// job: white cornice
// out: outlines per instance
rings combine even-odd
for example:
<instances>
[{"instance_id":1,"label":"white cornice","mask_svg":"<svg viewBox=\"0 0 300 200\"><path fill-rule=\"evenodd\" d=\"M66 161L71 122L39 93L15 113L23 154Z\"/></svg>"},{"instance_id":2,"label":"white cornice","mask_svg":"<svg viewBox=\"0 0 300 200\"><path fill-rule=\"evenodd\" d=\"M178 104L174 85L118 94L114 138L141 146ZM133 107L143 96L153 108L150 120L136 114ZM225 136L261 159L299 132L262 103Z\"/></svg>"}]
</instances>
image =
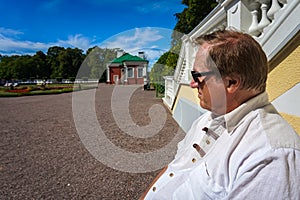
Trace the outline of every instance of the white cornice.
<instances>
[{"instance_id":1,"label":"white cornice","mask_svg":"<svg viewBox=\"0 0 300 200\"><path fill-rule=\"evenodd\" d=\"M200 35L208 32L215 28L217 28L221 23L226 22L226 11L222 5L220 4L218 4L209 14L209 15L202 20L188 35L191 39L193 39Z\"/></svg>"}]
</instances>

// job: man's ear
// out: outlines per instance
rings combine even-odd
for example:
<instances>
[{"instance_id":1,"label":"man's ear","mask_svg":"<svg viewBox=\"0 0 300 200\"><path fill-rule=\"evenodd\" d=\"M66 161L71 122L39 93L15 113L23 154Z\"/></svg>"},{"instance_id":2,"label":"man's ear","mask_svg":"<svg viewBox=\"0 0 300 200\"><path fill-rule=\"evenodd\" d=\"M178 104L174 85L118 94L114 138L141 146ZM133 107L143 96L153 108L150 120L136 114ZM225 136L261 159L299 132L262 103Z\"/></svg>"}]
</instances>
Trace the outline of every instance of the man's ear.
<instances>
[{"instance_id":1,"label":"man's ear","mask_svg":"<svg viewBox=\"0 0 300 200\"><path fill-rule=\"evenodd\" d=\"M229 80L228 83L229 83L227 87L231 87L229 86L236 84L238 82L235 80Z\"/></svg>"},{"instance_id":2,"label":"man's ear","mask_svg":"<svg viewBox=\"0 0 300 200\"><path fill-rule=\"evenodd\" d=\"M240 85L240 80L237 78L233 78L229 77L225 79L226 88L228 93L233 93L238 90L238 89Z\"/></svg>"}]
</instances>

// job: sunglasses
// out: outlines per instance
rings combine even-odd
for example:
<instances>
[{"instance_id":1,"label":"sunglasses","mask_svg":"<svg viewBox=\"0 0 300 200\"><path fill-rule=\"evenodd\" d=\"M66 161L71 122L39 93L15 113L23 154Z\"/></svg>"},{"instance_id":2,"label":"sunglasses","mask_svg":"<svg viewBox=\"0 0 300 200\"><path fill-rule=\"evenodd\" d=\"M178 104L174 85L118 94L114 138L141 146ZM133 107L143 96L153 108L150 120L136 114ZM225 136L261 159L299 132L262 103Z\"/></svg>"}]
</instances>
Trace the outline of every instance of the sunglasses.
<instances>
[{"instance_id":1,"label":"sunglasses","mask_svg":"<svg viewBox=\"0 0 300 200\"><path fill-rule=\"evenodd\" d=\"M199 77L206 76L214 74L214 72L212 71L203 72L191 71L191 75L192 75L194 81L198 83L200 83Z\"/></svg>"}]
</instances>

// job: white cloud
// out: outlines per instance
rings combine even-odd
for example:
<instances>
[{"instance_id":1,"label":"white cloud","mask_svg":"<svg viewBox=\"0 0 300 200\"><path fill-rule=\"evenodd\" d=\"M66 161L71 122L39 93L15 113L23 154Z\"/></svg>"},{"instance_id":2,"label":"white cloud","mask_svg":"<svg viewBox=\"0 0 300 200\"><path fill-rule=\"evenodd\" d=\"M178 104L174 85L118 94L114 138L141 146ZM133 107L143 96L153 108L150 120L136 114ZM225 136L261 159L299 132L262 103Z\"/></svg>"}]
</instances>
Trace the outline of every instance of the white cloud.
<instances>
[{"instance_id":1,"label":"white cloud","mask_svg":"<svg viewBox=\"0 0 300 200\"><path fill-rule=\"evenodd\" d=\"M161 36L157 30L151 28L147 28L141 29L142 28L138 28L127 31L112 37L113 40L110 39L102 44L105 46L112 47L110 48L115 48L130 49L143 46L147 46L149 43L154 42L163 38L163 36Z\"/></svg>"},{"instance_id":2,"label":"white cloud","mask_svg":"<svg viewBox=\"0 0 300 200\"><path fill-rule=\"evenodd\" d=\"M12 37L15 37L19 35L23 35L24 33L18 30L9 29L9 28L0 27L0 36L3 35L1 36L6 35L8 35Z\"/></svg>"},{"instance_id":3,"label":"white cloud","mask_svg":"<svg viewBox=\"0 0 300 200\"><path fill-rule=\"evenodd\" d=\"M5 55L10 55L15 54L19 55L26 54L33 54L38 51L42 51L45 52L47 51L49 47L56 46L69 47L74 48L76 47L81 49L85 51L89 48L92 47L92 42L94 41L80 34L72 35L68 36L68 40L59 40L55 42L46 43L29 41L27 40L23 40L17 37L19 35L23 35L23 33L17 30L9 29L1 27L0 28L0 54Z\"/></svg>"},{"instance_id":4,"label":"white cloud","mask_svg":"<svg viewBox=\"0 0 300 200\"><path fill-rule=\"evenodd\" d=\"M80 34L76 34L76 35L73 36L73 35L68 36L68 39L66 40L58 40L58 44L59 46L63 46L76 47L83 50L86 50L91 47L93 41L86 37Z\"/></svg>"},{"instance_id":5,"label":"white cloud","mask_svg":"<svg viewBox=\"0 0 300 200\"><path fill-rule=\"evenodd\" d=\"M170 46L169 47L171 36L172 30L160 28L147 27L145 28L137 28L127 31L121 33L108 39L101 44L97 45L101 48L120 48L133 55L137 55L139 51L144 51L151 65L165 52L169 50Z\"/></svg>"},{"instance_id":6,"label":"white cloud","mask_svg":"<svg viewBox=\"0 0 300 200\"><path fill-rule=\"evenodd\" d=\"M24 41L15 40L17 39L7 37L0 33L0 53L5 55L8 54L30 54L37 51L42 50L46 50L48 46L47 44L42 43L38 42Z\"/></svg>"},{"instance_id":7,"label":"white cloud","mask_svg":"<svg viewBox=\"0 0 300 200\"><path fill-rule=\"evenodd\" d=\"M10 55L15 54L19 55L26 54L33 54L38 51L42 51L46 53L49 47L56 46L68 47L75 48L79 48L85 51L89 48L94 46L98 46L101 48L120 48L133 55L137 55L139 51L144 51L146 56L149 61L149 66L152 66L161 55L165 52L169 50L172 30L168 29L151 27L139 28L132 29L121 33L111 37L105 41L100 44L95 44L95 39L91 39L86 37L81 34L69 35L67 39L65 40L60 39L54 42L46 43L29 41L16 38L17 35L23 35L23 33L19 31L15 30L2 28L0 26L0 54L5 55Z\"/></svg>"},{"instance_id":8,"label":"white cloud","mask_svg":"<svg viewBox=\"0 0 300 200\"><path fill-rule=\"evenodd\" d=\"M160 58L161 55L167 51L167 49L162 49L153 48L149 49L145 49L144 51L146 55L146 57L149 61L149 66L152 67L156 61Z\"/></svg>"}]
</instances>

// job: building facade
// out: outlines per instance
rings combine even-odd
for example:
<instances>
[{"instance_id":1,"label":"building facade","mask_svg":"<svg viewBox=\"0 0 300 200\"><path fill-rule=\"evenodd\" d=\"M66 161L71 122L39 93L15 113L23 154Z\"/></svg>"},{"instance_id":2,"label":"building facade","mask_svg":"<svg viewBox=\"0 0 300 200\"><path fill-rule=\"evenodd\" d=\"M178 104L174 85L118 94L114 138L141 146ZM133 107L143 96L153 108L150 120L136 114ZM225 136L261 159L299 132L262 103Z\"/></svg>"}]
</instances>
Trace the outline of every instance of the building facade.
<instances>
[{"instance_id":1,"label":"building facade","mask_svg":"<svg viewBox=\"0 0 300 200\"><path fill-rule=\"evenodd\" d=\"M117 84L128 85L137 84L142 85L146 84L148 79L147 74L148 62L145 58L144 52L139 52L139 56L134 56L128 53L118 52L117 56L118 57L108 64L107 65L107 83L110 84Z\"/></svg>"}]
</instances>

